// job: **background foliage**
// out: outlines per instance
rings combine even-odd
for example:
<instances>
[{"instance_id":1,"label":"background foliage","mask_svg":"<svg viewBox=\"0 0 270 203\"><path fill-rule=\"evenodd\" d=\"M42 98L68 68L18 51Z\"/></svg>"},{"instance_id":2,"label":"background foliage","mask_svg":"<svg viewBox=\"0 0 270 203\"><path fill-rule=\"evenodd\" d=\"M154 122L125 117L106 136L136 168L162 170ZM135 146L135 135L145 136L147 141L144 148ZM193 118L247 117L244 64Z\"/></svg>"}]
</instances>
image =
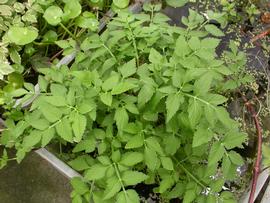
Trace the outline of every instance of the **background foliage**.
<instances>
[{"instance_id":1,"label":"background foliage","mask_svg":"<svg viewBox=\"0 0 270 203\"><path fill-rule=\"evenodd\" d=\"M5 41L2 57L8 71L2 75L9 74L22 65L19 51L24 56L28 47L32 47L33 53L37 51L34 47L36 43L54 43L64 49L64 56L76 49L78 53L74 62L70 68L64 65L59 68L52 63L50 67L38 68L38 83L42 92L27 111L19 108L6 112L6 130L1 134L0 143L8 148L13 148L17 150L16 158L19 163L28 152L37 147L43 147L54 141L62 143L71 149L73 159L68 162L75 169L83 174L84 179L74 178L71 182L74 188L71 195L74 202L84 202L93 198L95 203L118 202L139 202L139 195L133 186L138 184L155 185L154 192L159 194L163 201L179 198L186 202L236 202L232 193L224 189L227 183L239 178L236 169L243 164L243 158L234 150L241 147L247 138L246 134L240 131L238 122L231 119L226 109L227 93L252 80L245 72L244 68L246 60L244 53L237 50L236 45L232 40L228 50L217 56L216 50L224 33L221 29L210 22L214 20L224 28L226 24L225 13L207 11L206 15L202 15L190 9L188 17L183 17L182 22L187 28L174 27L168 24L169 18L160 12L161 4L144 4L144 13L134 14L121 10L100 36L94 32L97 28L97 18L91 13L84 11L79 1L34 1L30 8L32 19L42 18L41 24L47 32L43 35L34 26L36 21L19 21L20 26L14 23L4 30L3 37ZM13 98L20 97L24 100L31 98L35 92L33 84L22 81L20 85L8 93L10 99L2 102L11 107L15 104ZM12 49L19 60L10 66L8 60ZM122 8L128 7L129 1L113 1L114 6ZM183 6L187 1L168 1L168 5ZM5 151L0 164L4 166L9 158ZM17 4L13 2L5 5L10 7L12 15ZM72 23L81 29L71 30L67 27ZM85 28L88 34L82 35ZM38 7L41 12L32 9Z\"/></svg>"}]
</instances>

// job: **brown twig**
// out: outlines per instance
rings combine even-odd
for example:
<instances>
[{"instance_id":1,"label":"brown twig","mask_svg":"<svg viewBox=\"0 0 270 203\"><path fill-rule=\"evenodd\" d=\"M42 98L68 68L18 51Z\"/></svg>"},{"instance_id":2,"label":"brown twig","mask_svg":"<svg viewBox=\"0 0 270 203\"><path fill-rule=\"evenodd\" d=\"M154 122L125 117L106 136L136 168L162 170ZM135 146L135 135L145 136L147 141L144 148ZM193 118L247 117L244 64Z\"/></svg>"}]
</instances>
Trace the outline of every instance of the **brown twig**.
<instances>
[{"instance_id":1,"label":"brown twig","mask_svg":"<svg viewBox=\"0 0 270 203\"><path fill-rule=\"evenodd\" d=\"M50 62L51 62L61 54L64 50L63 49L61 50L54 55L50 58Z\"/></svg>"},{"instance_id":2,"label":"brown twig","mask_svg":"<svg viewBox=\"0 0 270 203\"><path fill-rule=\"evenodd\" d=\"M252 43L264 37L269 34L270 34L270 29L268 29L264 31L252 38L251 41Z\"/></svg>"},{"instance_id":3,"label":"brown twig","mask_svg":"<svg viewBox=\"0 0 270 203\"><path fill-rule=\"evenodd\" d=\"M253 104L246 99L246 97L241 94L247 108L253 118L255 125L257 133L257 155L255 163L253 170L253 174L252 181L251 189L249 198L248 203L253 203L257 184L258 177L260 172L260 168L262 153L262 132L258 117L258 116L254 108Z\"/></svg>"}]
</instances>

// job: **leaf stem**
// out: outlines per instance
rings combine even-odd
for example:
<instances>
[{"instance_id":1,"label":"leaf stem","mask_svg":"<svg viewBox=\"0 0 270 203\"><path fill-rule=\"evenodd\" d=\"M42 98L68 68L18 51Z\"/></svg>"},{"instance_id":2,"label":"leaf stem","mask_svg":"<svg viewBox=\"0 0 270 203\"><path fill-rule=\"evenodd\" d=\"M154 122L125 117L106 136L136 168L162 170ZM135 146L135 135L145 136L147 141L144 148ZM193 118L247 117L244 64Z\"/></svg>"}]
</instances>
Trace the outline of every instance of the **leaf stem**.
<instances>
[{"instance_id":1,"label":"leaf stem","mask_svg":"<svg viewBox=\"0 0 270 203\"><path fill-rule=\"evenodd\" d=\"M116 57L109 48L110 47L107 47L103 42L102 45L109 53L115 60L118 64L120 64Z\"/></svg>"},{"instance_id":2,"label":"leaf stem","mask_svg":"<svg viewBox=\"0 0 270 203\"><path fill-rule=\"evenodd\" d=\"M76 39L76 37L77 36L73 35L73 33L71 33L65 25L61 23L59 23L62 28L74 39Z\"/></svg>"},{"instance_id":3,"label":"leaf stem","mask_svg":"<svg viewBox=\"0 0 270 203\"><path fill-rule=\"evenodd\" d=\"M205 189L208 188L207 186L198 179L190 172L189 171L189 170L184 167L177 159L173 157L173 159L177 162L177 166L178 164L182 170L192 179L199 185L203 188Z\"/></svg>"},{"instance_id":4,"label":"leaf stem","mask_svg":"<svg viewBox=\"0 0 270 203\"><path fill-rule=\"evenodd\" d=\"M139 57L136 41L135 36L132 30L132 28L131 28L129 23L127 22L129 32L130 31L132 39L133 47L135 52L136 62L137 62L137 66L139 66Z\"/></svg>"},{"instance_id":5,"label":"leaf stem","mask_svg":"<svg viewBox=\"0 0 270 203\"><path fill-rule=\"evenodd\" d=\"M201 102L202 103L203 103L209 106L214 109L216 109L216 107L210 103L196 96L191 95L191 94L186 93L182 93L186 96L192 98Z\"/></svg>"},{"instance_id":6,"label":"leaf stem","mask_svg":"<svg viewBox=\"0 0 270 203\"><path fill-rule=\"evenodd\" d=\"M121 185L121 187L125 195L126 200L128 201L127 193L126 192L123 182L122 183L122 178L121 177L116 163L113 163L114 168L118 178Z\"/></svg>"},{"instance_id":7,"label":"leaf stem","mask_svg":"<svg viewBox=\"0 0 270 203\"><path fill-rule=\"evenodd\" d=\"M37 42L33 41L33 45L34 44L38 46L45 46L50 45L55 43L50 43L46 42L48 43L44 42Z\"/></svg>"}]
</instances>

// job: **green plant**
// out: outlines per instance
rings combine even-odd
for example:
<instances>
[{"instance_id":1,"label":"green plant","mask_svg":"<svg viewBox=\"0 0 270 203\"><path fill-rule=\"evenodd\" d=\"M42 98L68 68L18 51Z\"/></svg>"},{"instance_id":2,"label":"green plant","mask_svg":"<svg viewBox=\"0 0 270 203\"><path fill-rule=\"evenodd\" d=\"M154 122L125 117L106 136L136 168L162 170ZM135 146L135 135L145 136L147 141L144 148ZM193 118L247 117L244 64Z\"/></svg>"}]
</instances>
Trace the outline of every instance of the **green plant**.
<instances>
[{"instance_id":1,"label":"green plant","mask_svg":"<svg viewBox=\"0 0 270 203\"><path fill-rule=\"evenodd\" d=\"M1 82L0 87L0 105L4 105L10 101L11 93L17 89L12 85L7 76L12 73L19 74L26 80L29 72L37 71L37 69L50 66L50 58L54 59L55 52L59 52L59 48L64 49L63 55L67 55L76 50L76 43L82 38L90 33L97 31L99 25L98 18L103 15L103 12L110 8L111 3L115 8L120 10L119 5L122 9L128 6L130 0L121 0L112 2L111 0L52 0L48 1L40 0L21 2L14 0L5 0L0 2L0 36L2 40L0 44L0 78Z\"/></svg>"},{"instance_id":2,"label":"green plant","mask_svg":"<svg viewBox=\"0 0 270 203\"><path fill-rule=\"evenodd\" d=\"M235 168L244 163L242 157L233 149L241 146L248 136L239 130L239 124L230 117L226 109L227 98L223 95L250 81L244 70L245 55L238 51L234 42L230 42L230 51L224 52L223 57L218 57L216 52L220 39L208 35L223 36L222 30L209 23L212 19L224 24L222 16L213 12L208 12L207 18L190 9L189 16L181 18L187 29L171 26L167 23L168 17L158 12L162 5L145 4L144 13L132 15L126 12L120 12L101 35L92 34L83 40L74 63L70 67L64 66L39 69L40 74L38 80L41 91L40 95L33 103L30 109L23 111L19 109L5 113L7 118L5 123L7 127L1 135L0 143L8 148L14 147L17 151L16 158L19 163L28 151L36 147L45 146L54 140L71 146L73 159L68 162L75 169L83 174L84 179L74 178L71 182L74 188L71 196L74 202L89 201L92 197L95 203L118 202L139 203L139 194L131 187L140 183L157 185L153 192L159 193L163 201L179 198L186 202L236 202L232 193L222 189L226 181L234 181L238 176ZM33 95L33 85L25 82L23 87L12 93L27 99ZM6 153L1 162L5 163L8 159Z\"/></svg>"},{"instance_id":3,"label":"green plant","mask_svg":"<svg viewBox=\"0 0 270 203\"><path fill-rule=\"evenodd\" d=\"M255 18L260 12L256 5L251 1L247 0L235 1L221 0L222 10L222 11L226 13L229 22L230 21L236 23L245 23L249 22L252 24L254 24Z\"/></svg>"}]
</instances>

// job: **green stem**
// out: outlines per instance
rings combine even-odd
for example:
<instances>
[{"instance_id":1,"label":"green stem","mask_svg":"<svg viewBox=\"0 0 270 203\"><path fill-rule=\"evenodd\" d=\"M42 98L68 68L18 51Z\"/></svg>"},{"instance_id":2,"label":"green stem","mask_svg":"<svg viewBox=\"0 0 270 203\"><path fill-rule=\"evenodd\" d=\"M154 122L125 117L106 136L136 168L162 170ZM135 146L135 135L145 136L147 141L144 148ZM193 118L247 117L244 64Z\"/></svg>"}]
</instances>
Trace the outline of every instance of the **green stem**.
<instances>
[{"instance_id":1,"label":"green stem","mask_svg":"<svg viewBox=\"0 0 270 203\"><path fill-rule=\"evenodd\" d=\"M33 41L33 44L40 46L45 46L50 45L55 43L53 43L39 42L37 42Z\"/></svg>"},{"instance_id":2,"label":"green stem","mask_svg":"<svg viewBox=\"0 0 270 203\"><path fill-rule=\"evenodd\" d=\"M202 23L198 29L199 30L201 30L208 22L209 24L209 19L208 19L203 23Z\"/></svg>"},{"instance_id":3,"label":"green stem","mask_svg":"<svg viewBox=\"0 0 270 203\"><path fill-rule=\"evenodd\" d=\"M139 57L136 41L135 36L132 30L132 28L131 28L129 23L127 21L128 29L130 32L132 37L132 41L135 53L136 58L137 66L139 66Z\"/></svg>"},{"instance_id":4,"label":"green stem","mask_svg":"<svg viewBox=\"0 0 270 203\"><path fill-rule=\"evenodd\" d=\"M118 64L120 64L117 59L116 57L108 47L103 43L102 45L109 53L115 60Z\"/></svg>"},{"instance_id":5,"label":"green stem","mask_svg":"<svg viewBox=\"0 0 270 203\"><path fill-rule=\"evenodd\" d=\"M67 115L63 117L59 120L48 127L48 129L55 127L56 125L62 122L62 120L68 117L68 115Z\"/></svg>"},{"instance_id":6,"label":"green stem","mask_svg":"<svg viewBox=\"0 0 270 203\"><path fill-rule=\"evenodd\" d=\"M191 95L191 94L186 93L182 93L186 96L192 98L201 102L202 103L203 103L209 106L214 109L215 109L217 108L208 102L196 96Z\"/></svg>"},{"instance_id":7,"label":"green stem","mask_svg":"<svg viewBox=\"0 0 270 203\"><path fill-rule=\"evenodd\" d=\"M81 34L82 34L87 30L84 28L82 29L80 29L77 34L76 37L77 38L81 36Z\"/></svg>"},{"instance_id":8,"label":"green stem","mask_svg":"<svg viewBox=\"0 0 270 203\"><path fill-rule=\"evenodd\" d=\"M77 36L73 35L73 33L71 33L65 25L61 23L59 23L62 28L74 39L76 39L76 37Z\"/></svg>"},{"instance_id":9,"label":"green stem","mask_svg":"<svg viewBox=\"0 0 270 203\"><path fill-rule=\"evenodd\" d=\"M128 199L126 191L121 177L116 163L113 163L114 168L116 172L118 178L121 185L121 187L125 195L126 201L128 201Z\"/></svg>"},{"instance_id":10,"label":"green stem","mask_svg":"<svg viewBox=\"0 0 270 203\"><path fill-rule=\"evenodd\" d=\"M92 181L90 189L90 199L92 197L94 185L95 181Z\"/></svg>"},{"instance_id":11,"label":"green stem","mask_svg":"<svg viewBox=\"0 0 270 203\"><path fill-rule=\"evenodd\" d=\"M177 162L177 166L178 164L182 170L192 179L199 185L203 188L207 188L207 186L198 179L190 172L189 171L189 170L184 167L176 158L172 158Z\"/></svg>"}]
</instances>

